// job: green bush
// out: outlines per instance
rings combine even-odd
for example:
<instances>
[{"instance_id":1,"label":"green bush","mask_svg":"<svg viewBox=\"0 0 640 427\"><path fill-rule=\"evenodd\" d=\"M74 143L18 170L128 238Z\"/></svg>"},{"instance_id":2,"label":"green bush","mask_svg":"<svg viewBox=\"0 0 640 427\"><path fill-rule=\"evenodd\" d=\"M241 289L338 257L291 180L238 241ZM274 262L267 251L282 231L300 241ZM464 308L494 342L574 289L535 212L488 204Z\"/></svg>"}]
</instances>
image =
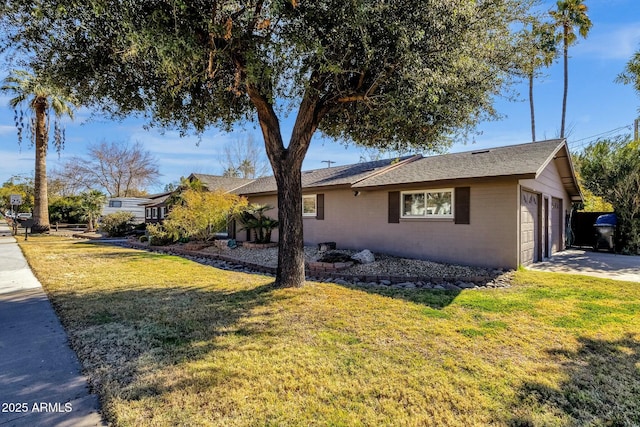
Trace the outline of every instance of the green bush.
<instances>
[{"instance_id":1,"label":"green bush","mask_svg":"<svg viewBox=\"0 0 640 427\"><path fill-rule=\"evenodd\" d=\"M110 214L103 217L101 223L101 230L105 232L112 237L119 237L124 236L132 232L135 226L134 222L135 220L135 215L130 212L123 211Z\"/></svg>"},{"instance_id":2,"label":"green bush","mask_svg":"<svg viewBox=\"0 0 640 427\"><path fill-rule=\"evenodd\" d=\"M60 198L49 204L49 211L50 221L55 223L56 222L72 224L78 224L83 222L82 214L81 201L79 196L70 196L68 197Z\"/></svg>"},{"instance_id":3,"label":"green bush","mask_svg":"<svg viewBox=\"0 0 640 427\"><path fill-rule=\"evenodd\" d=\"M147 229L149 240L150 245L155 246L160 246L167 245L173 243L177 240L178 236L175 236L171 233L166 230L162 225L158 224L148 224Z\"/></svg>"}]
</instances>

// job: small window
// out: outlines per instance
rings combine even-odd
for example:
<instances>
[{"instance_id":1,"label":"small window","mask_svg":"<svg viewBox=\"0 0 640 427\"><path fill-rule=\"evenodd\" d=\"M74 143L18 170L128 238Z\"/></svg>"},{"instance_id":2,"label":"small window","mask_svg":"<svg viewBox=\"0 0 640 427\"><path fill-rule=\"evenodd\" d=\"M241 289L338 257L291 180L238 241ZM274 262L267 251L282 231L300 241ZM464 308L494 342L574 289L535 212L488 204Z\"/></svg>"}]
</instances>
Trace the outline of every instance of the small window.
<instances>
[{"instance_id":1,"label":"small window","mask_svg":"<svg viewBox=\"0 0 640 427\"><path fill-rule=\"evenodd\" d=\"M430 190L406 192L402 192L401 203L401 212L403 218L453 218L453 189L439 189L437 190Z\"/></svg>"},{"instance_id":2,"label":"small window","mask_svg":"<svg viewBox=\"0 0 640 427\"><path fill-rule=\"evenodd\" d=\"M152 208L152 219L157 219L158 217L158 211L157 207L153 207L155 208Z\"/></svg>"},{"instance_id":3,"label":"small window","mask_svg":"<svg viewBox=\"0 0 640 427\"><path fill-rule=\"evenodd\" d=\"M317 208L317 204L316 195L304 195L302 198L303 216L311 217L312 216L316 216Z\"/></svg>"},{"instance_id":4,"label":"small window","mask_svg":"<svg viewBox=\"0 0 640 427\"><path fill-rule=\"evenodd\" d=\"M115 208L119 208L122 207L122 201L118 201L113 200L109 201L109 207Z\"/></svg>"},{"instance_id":5,"label":"small window","mask_svg":"<svg viewBox=\"0 0 640 427\"><path fill-rule=\"evenodd\" d=\"M160 218L163 219L165 218L166 214L166 210L167 208L163 206L163 207L160 208Z\"/></svg>"},{"instance_id":6,"label":"small window","mask_svg":"<svg viewBox=\"0 0 640 427\"><path fill-rule=\"evenodd\" d=\"M151 208L146 208L145 211L145 215L146 219L150 219L151 217Z\"/></svg>"}]
</instances>

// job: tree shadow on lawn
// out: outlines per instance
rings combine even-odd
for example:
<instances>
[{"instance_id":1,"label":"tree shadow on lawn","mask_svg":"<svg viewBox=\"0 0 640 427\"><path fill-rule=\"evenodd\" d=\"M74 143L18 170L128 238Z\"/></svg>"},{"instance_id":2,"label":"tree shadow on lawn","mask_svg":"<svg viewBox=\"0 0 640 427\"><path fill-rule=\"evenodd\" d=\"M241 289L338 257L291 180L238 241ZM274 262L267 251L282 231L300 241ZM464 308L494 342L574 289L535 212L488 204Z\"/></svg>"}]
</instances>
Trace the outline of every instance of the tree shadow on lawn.
<instances>
[{"instance_id":1,"label":"tree shadow on lawn","mask_svg":"<svg viewBox=\"0 0 640 427\"><path fill-rule=\"evenodd\" d=\"M268 313L278 309L268 307L289 298L285 293L273 294L277 289L273 283L249 285L238 291L187 287L147 287L122 291L103 292L99 291L81 294L59 292L54 295L52 302L68 334L73 347L89 374L90 381L100 392L102 400L106 396L118 396L127 400L137 400L146 396L162 393L162 380L155 386L148 378L140 380L151 373L162 375L163 371L179 363L198 360L212 351L225 349L219 342L219 338L233 335L245 340L247 336L266 336L279 333L270 320L261 323L243 321L257 308ZM105 383L109 384L107 391L102 388Z\"/></svg>"},{"instance_id":2,"label":"tree shadow on lawn","mask_svg":"<svg viewBox=\"0 0 640 427\"><path fill-rule=\"evenodd\" d=\"M410 288L405 289L382 285L374 286L351 284L340 285L341 286L351 289L359 290L370 294L374 294L395 299L400 299L409 302L424 305L437 310L444 308L452 303L461 292L460 290L446 290L432 289Z\"/></svg>"},{"instance_id":3,"label":"tree shadow on lawn","mask_svg":"<svg viewBox=\"0 0 640 427\"><path fill-rule=\"evenodd\" d=\"M546 424L544 421L533 419L531 414L547 414L553 416L555 421L562 417L570 425L630 426L640 426L640 342L630 333L616 341L601 340L583 337L579 338L580 348L575 352L563 350L548 350L552 357L559 359L567 378L558 389L534 382L524 383L513 406L513 418L506 421L510 426L530 426Z\"/></svg>"}]
</instances>

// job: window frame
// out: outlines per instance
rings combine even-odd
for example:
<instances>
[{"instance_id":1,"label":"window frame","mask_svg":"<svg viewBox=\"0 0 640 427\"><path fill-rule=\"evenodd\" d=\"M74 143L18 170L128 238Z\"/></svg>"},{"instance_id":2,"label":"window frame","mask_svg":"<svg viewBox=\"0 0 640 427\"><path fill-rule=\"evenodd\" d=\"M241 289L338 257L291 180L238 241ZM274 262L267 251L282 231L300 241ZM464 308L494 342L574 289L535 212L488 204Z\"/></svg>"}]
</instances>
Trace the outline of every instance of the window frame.
<instances>
[{"instance_id":1,"label":"window frame","mask_svg":"<svg viewBox=\"0 0 640 427\"><path fill-rule=\"evenodd\" d=\"M147 219L151 219L151 208L147 207L146 209L145 207L145 218Z\"/></svg>"},{"instance_id":2,"label":"window frame","mask_svg":"<svg viewBox=\"0 0 640 427\"><path fill-rule=\"evenodd\" d=\"M109 202L109 206L107 207L114 208L122 208L122 201L120 200L110 200Z\"/></svg>"},{"instance_id":3,"label":"window frame","mask_svg":"<svg viewBox=\"0 0 640 427\"><path fill-rule=\"evenodd\" d=\"M442 219L455 220L455 188L437 188L435 189L429 189L409 190L400 192L400 219L418 219L422 220L437 219ZM451 214L428 214L427 201L428 203L428 194L433 193L445 193L448 192L451 194L451 201L450 206ZM405 215L404 208L404 197L407 195L414 195L416 194L420 194L424 195L425 211L424 215Z\"/></svg>"},{"instance_id":4,"label":"window frame","mask_svg":"<svg viewBox=\"0 0 640 427\"><path fill-rule=\"evenodd\" d=\"M151 219L158 219L158 208L156 207L152 207L152 215Z\"/></svg>"},{"instance_id":5,"label":"window frame","mask_svg":"<svg viewBox=\"0 0 640 427\"><path fill-rule=\"evenodd\" d=\"M318 210L317 199L317 194L309 194L307 195L303 195L301 200L302 206L302 216L307 218L316 217L317 215ZM314 207L314 211L305 213L304 208L305 208L304 203L305 198L306 199L313 199Z\"/></svg>"}]
</instances>

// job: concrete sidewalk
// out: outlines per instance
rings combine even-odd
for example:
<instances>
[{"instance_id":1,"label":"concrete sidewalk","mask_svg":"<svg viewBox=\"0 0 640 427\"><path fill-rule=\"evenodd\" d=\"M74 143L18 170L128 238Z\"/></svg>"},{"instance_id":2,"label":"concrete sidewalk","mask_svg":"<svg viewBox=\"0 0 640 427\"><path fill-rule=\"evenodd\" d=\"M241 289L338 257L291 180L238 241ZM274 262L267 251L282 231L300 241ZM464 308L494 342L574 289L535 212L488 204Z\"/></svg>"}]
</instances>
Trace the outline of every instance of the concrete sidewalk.
<instances>
[{"instance_id":1,"label":"concrete sidewalk","mask_svg":"<svg viewBox=\"0 0 640 427\"><path fill-rule=\"evenodd\" d=\"M97 396L90 394L86 378L80 374L81 366L76 355L69 346L66 334L39 282L31 271L6 222L0 221L0 426L106 426L98 412L99 404Z\"/></svg>"}]
</instances>

